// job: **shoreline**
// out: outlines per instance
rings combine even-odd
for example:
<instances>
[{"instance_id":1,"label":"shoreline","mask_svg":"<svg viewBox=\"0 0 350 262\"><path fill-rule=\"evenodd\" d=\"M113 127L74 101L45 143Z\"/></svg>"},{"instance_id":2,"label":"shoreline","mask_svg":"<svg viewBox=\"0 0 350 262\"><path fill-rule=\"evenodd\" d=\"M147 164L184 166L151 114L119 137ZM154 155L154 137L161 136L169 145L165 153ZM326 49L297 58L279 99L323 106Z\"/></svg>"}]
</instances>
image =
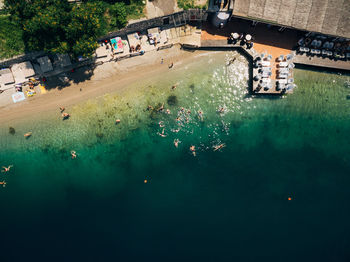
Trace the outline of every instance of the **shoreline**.
<instances>
[{"instance_id":1,"label":"shoreline","mask_svg":"<svg viewBox=\"0 0 350 262\"><path fill-rule=\"evenodd\" d=\"M61 106L68 108L87 100L97 98L109 93L122 92L129 86L143 80L169 71L168 64L174 63L174 67L190 62L195 57L209 52L198 51L192 52L181 50L179 46L172 47L174 48L158 51L148 53L141 57L131 58L117 62L106 63L95 68L91 79L85 81L77 84L73 83L71 85L60 90L56 88L44 94L36 96L18 104L13 104L0 109L1 119L1 125L12 124L28 118L32 119L38 117L42 117L41 113L45 112L45 115L50 115L58 112L58 108ZM160 64L163 57L164 63Z\"/></svg>"}]
</instances>

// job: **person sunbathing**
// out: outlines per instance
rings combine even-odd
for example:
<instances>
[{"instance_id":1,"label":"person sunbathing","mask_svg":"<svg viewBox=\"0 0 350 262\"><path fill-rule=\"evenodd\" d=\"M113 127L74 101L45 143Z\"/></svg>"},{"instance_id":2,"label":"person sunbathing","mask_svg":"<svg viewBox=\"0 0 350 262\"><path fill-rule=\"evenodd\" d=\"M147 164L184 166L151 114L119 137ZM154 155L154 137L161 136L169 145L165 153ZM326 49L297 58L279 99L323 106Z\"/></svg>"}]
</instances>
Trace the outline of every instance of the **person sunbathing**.
<instances>
[{"instance_id":1,"label":"person sunbathing","mask_svg":"<svg viewBox=\"0 0 350 262\"><path fill-rule=\"evenodd\" d=\"M10 169L14 166L12 165L7 166L9 167L4 167L3 165L2 170L1 172L6 173L10 171Z\"/></svg>"}]
</instances>

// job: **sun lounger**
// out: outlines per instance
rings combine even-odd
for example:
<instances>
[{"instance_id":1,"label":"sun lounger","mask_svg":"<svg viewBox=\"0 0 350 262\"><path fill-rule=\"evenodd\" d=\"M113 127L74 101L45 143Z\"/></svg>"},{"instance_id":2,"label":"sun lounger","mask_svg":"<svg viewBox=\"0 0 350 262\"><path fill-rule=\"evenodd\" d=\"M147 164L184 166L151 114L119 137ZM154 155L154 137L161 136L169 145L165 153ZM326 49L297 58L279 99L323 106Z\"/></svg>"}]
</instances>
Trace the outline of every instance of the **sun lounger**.
<instances>
[{"instance_id":1,"label":"sun lounger","mask_svg":"<svg viewBox=\"0 0 350 262\"><path fill-rule=\"evenodd\" d=\"M269 78L262 78L261 82L262 80L262 83L270 83L271 81L271 79Z\"/></svg>"},{"instance_id":2,"label":"sun lounger","mask_svg":"<svg viewBox=\"0 0 350 262\"><path fill-rule=\"evenodd\" d=\"M281 67L287 67L288 66L288 62L280 62L279 65Z\"/></svg>"},{"instance_id":3,"label":"sun lounger","mask_svg":"<svg viewBox=\"0 0 350 262\"><path fill-rule=\"evenodd\" d=\"M280 80L275 80L280 84L287 84L287 79L278 79Z\"/></svg>"},{"instance_id":4,"label":"sun lounger","mask_svg":"<svg viewBox=\"0 0 350 262\"><path fill-rule=\"evenodd\" d=\"M269 77L273 74L271 72L265 71L264 72L263 71L261 75L263 75L261 76L267 78L265 77Z\"/></svg>"},{"instance_id":5,"label":"sun lounger","mask_svg":"<svg viewBox=\"0 0 350 262\"><path fill-rule=\"evenodd\" d=\"M279 69L278 70L279 74L288 73L289 73L289 69L287 68L281 68Z\"/></svg>"},{"instance_id":6,"label":"sun lounger","mask_svg":"<svg viewBox=\"0 0 350 262\"><path fill-rule=\"evenodd\" d=\"M288 84L286 88L287 91L289 91L293 90L295 85L293 84Z\"/></svg>"},{"instance_id":7,"label":"sun lounger","mask_svg":"<svg viewBox=\"0 0 350 262\"><path fill-rule=\"evenodd\" d=\"M262 61L261 64L262 62L262 66L270 66L270 62L268 61Z\"/></svg>"}]
</instances>

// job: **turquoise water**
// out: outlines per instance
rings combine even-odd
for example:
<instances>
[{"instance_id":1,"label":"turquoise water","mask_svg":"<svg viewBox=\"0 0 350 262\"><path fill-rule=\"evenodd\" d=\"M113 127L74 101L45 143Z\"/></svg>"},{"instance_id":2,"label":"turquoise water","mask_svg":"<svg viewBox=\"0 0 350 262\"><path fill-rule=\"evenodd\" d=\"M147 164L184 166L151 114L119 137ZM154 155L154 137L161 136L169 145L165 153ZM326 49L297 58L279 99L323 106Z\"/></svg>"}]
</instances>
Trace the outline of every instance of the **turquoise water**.
<instances>
[{"instance_id":1,"label":"turquoise water","mask_svg":"<svg viewBox=\"0 0 350 262\"><path fill-rule=\"evenodd\" d=\"M141 80L122 91L91 100L67 109L72 116L68 121L62 121L58 114L20 124L13 123L0 127L0 165L15 165L9 174L1 174L1 180L7 180L7 187L0 188L1 208L1 237L2 261L23 261L33 257L38 261L350 261L350 205L350 146L350 100L345 99L350 92L344 85L347 76L300 70L296 70L295 75L298 87L293 94L282 98L272 97L250 97L247 91L247 62L235 52L200 54L190 63L175 67L166 74ZM148 105L158 108L163 104L170 113L147 110ZM227 146L214 152L212 147L222 143ZM31 130L34 136L26 140L22 135ZM70 150L76 150L78 159L71 159ZM196 157L192 155L189 148L193 144L196 148ZM224 65L233 57L238 57L231 66ZM16 134L9 134L9 125L16 129ZM173 144L174 138L181 141L177 149ZM198 118L198 110L203 111L203 121ZM222 115L216 111L221 107L226 109ZM120 124L113 124L118 117Z\"/></svg>"}]
</instances>

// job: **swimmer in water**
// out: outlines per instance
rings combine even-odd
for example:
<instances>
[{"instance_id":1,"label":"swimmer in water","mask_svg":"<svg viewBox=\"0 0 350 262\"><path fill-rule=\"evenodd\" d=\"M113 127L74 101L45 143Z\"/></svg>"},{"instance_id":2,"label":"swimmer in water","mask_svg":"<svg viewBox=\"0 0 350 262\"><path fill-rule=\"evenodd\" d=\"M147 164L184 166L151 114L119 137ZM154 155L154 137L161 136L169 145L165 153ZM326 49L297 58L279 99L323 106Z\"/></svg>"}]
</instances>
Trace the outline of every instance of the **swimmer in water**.
<instances>
[{"instance_id":1,"label":"swimmer in water","mask_svg":"<svg viewBox=\"0 0 350 262\"><path fill-rule=\"evenodd\" d=\"M178 139L174 139L174 145L177 149L178 148L178 144L182 142Z\"/></svg>"},{"instance_id":2,"label":"swimmer in water","mask_svg":"<svg viewBox=\"0 0 350 262\"><path fill-rule=\"evenodd\" d=\"M166 136L168 135L164 134L164 130L163 128L162 133L157 132L159 133L158 134L162 137L168 137Z\"/></svg>"},{"instance_id":3,"label":"swimmer in water","mask_svg":"<svg viewBox=\"0 0 350 262\"><path fill-rule=\"evenodd\" d=\"M173 90L175 90L177 86L175 85L174 85L170 88Z\"/></svg>"},{"instance_id":4,"label":"swimmer in water","mask_svg":"<svg viewBox=\"0 0 350 262\"><path fill-rule=\"evenodd\" d=\"M6 187L6 183L7 184L5 180L4 180L0 182L0 186L1 185L4 187Z\"/></svg>"},{"instance_id":5,"label":"swimmer in water","mask_svg":"<svg viewBox=\"0 0 350 262\"><path fill-rule=\"evenodd\" d=\"M14 166L12 165L7 166L9 167L4 167L3 165L2 170L1 172L6 173L10 171L10 169Z\"/></svg>"},{"instance_id":6,"label":"swimmer in water","mask_svg":"<svg viewBox=\"0 0 350 262\"><path fill-rule=\"evenodd\" d=\"M196 156L196 151L195 146L191 145L190 148L191 153L192 151L193 156Z\"/></svg>"},{"instance_id":7,"label":"swimmer in water","mask_svg":"<svg viewBox=\"0 0 350 262\"><path fill-rule=\"evenodd\" d=\"M71 150L73 151L70 152L71 154L72 159L75 159L77 156L76 151Z\"/></svg>"},{"instance_id":8,"label":"swimmer in water","mask_svg":"<svg viewBox=\"0 0 350 262\"><path fill-rule=\"evenodd\" d=\"M189 109L188 108L187 114L191 114L191 110Z\"/></svg>"},{"instance_id":9,"label":"swimmer in water","mask_svg":"<svg viewBox=\"0 0 350 262\"><path fill-rule=\"evenodd\" d=\"M62 116L63 120L65 120L69 118L70 116L71 115L67 113L63 113Z\"/></svg>"},{"instance_id":10,"label":"swimmer in water","mask_svg":"<svg viewBox=\"0 0 350 262\"><path fill-rule=\"evenodd\" d=\"M163 128L165 126L163 121L160 121L159 124L160 127Z\"/></svg>"},{"instance_id":11,"label":"swimmer in water","mask_svg":"<svg viewBox=\"0 0 350 262\"><path fill-rule=\"evenodd\" d=\"M161 107L158 108L157 111L160 112L164 110L164 102L161 106Z\"/></svg>"},{"instance_id":12,"label":"swimmer in water","mask_svg":"<svg viewBox=\"0 0 350 262\"><path fill-rule=\"evenodd\" d=\"M171 114L171 111L168 109L166 109L166 114Z\"/></svg>"},{"instance_id":13,"label":"swimmer in water","mask_svg":"<svg viewBox=\"0 0 350 262\"><path fill-rule=\"evenodd\" d=\"M25 136L23 137L28 138L32 136L32 132L29 132L23 135Z\"/></svg>"},{"instance_id":14,"label":"swimmer in water","mask_svg":"<svg viewBox=\"0 0 350 262\"><path fill-rule=\"evenodd\" d=\"M224 143L222 144L213 146L213 151L217 151L217 150L221 149L226 146Z\"/></svg>"},{"instance_id":15,"label":"swimmer in water","mask_svg":"<svg viewBox=\"0 0 350 262\"><path fill-rule=\"evenodd\" d=\"M198 118L201 120L203 120L203 113L200 109L198 112Z\"/></svg>"},{"instance_id":16,"label":"swimmer in water","mask_svg":"<svg viewBox=\"0 0 350 262\"><path fill-rule=\"evenodd\" d=\"M177 129L173 129L170 131L177 133L181 130L179 128Z\"/></svg>"},{"instance_id":17,"label":"swimmer in water","mask_svg":"<svg viewBox=\"0 0 350 262\"><path fill-rule=\"evenodd\" d=\"M222 107L217 111L220 113L224 113L225 111L226 110Z\"/></svg>"}]
</instances>

